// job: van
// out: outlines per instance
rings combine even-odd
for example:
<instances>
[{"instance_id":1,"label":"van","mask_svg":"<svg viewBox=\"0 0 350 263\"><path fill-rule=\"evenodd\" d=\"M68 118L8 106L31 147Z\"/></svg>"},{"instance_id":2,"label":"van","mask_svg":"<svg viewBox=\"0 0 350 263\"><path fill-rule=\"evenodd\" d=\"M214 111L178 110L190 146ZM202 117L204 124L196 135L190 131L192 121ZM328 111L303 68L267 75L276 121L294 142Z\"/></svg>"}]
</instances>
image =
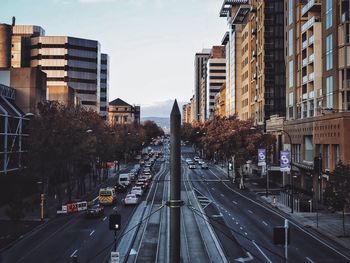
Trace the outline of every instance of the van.
<instances>
[{"instance_id":1,"label":"van","mask_svg":"<svg viewBox=\"0 0 350 263\"><path fill-rule=\"evenodd\" d=\"M119 175L118 183L126 186L129 186L131 182L130 178L130 174L128 173L123 173Z\"/></svg>"}]
</instances>

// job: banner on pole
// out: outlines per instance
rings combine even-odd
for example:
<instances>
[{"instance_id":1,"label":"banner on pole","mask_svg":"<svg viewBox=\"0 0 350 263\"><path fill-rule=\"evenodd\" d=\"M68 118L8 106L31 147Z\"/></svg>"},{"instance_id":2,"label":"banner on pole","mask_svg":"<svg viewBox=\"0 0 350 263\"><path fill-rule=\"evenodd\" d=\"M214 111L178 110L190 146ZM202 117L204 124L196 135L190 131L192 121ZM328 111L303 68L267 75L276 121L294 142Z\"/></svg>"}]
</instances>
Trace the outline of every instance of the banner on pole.
<instances>
[{"instance_id":1,"label":"banner on pole","mask_svg":"<svg viewBox=\"0 0 350 263\"><path fill-rule=\"evenodd\" d=\"M258 166L266 166L266 149L258 149Z\"/></svg>"},{"instance_id":2,"label":"banner on pole","mask_svg":"<svg viewBox=\"0 0 350 263\"><path fill-rule=\"evenodd\" d=\"M290 153L289 151L280 151L280 171L285 172L290 172L291 167L290 166L290 162L291 158Z\"/></svg>"}]
</instances>

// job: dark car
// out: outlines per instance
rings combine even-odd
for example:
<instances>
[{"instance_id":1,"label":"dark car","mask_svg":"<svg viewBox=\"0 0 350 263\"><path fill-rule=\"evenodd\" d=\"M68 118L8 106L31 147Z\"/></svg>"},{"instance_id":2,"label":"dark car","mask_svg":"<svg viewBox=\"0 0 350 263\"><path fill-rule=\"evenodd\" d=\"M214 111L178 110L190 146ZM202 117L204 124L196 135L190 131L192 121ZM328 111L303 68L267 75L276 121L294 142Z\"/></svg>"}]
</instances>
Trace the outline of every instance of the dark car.
<instances>
[{"instance_id":1,"label":"dark car","mask_svg":"<svg viewBox=\"0 0 350 263\"><path fill-rule=\"evenodd\" d=\"M114 186L116 193L125 192L127 191L127 187L125 185L119 184L118 183Z\"/></svg>"},{"instance_id":2,"label":"dark car","mask_svg":"<svg viewBox=\"0 0 350 263\"><path fill-rule=\"evenodd\" d=\"M98 204L96 204L92 206L87 209L86 216L89 217L100 217L104 215L104 207Z\"/></svg>"}]
</instances>

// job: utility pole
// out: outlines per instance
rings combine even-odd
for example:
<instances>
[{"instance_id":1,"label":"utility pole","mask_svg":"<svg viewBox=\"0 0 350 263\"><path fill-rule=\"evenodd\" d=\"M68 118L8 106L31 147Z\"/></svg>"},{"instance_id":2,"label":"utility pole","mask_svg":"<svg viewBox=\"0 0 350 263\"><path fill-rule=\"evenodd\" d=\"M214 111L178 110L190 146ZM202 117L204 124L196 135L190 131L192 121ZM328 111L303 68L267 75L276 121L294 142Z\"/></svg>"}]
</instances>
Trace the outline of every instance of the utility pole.
<instances>
[{"instance_id":1,"label":"utility pole","mask_svg":"<svg viewBox=\"0 0 350 263\"><path fill-rule=\"evenodd\" d=\"M180 184L181 182L181 150L180 146L181 128L181 115L178 106L177 101L175 100L170 116L170 128L171 132L170 141L171 152L170 161L170 173L171 177L170 184L170 200L167 204L170 208L170 263L176 263L180 262L180 215L181 211L180 209L183 204L181 200Z\"/></svg>"}]
</instances>

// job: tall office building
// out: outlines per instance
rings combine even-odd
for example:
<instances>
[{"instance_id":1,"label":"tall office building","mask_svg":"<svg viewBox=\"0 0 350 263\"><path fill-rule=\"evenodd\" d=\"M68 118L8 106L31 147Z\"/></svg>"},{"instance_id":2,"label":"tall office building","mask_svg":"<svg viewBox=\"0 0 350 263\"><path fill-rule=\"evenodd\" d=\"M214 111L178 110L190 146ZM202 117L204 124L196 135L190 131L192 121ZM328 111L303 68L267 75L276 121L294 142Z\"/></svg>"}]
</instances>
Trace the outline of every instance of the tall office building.
<instances>
[{"instance_id":1,"label":"tall office building","mask_svg":"<svg viewBox=\"0 0 350 263\"><path fill-rule=\"evenodd\" d=\"M213 46L211 52L210 56L207 62L207 69L206 78L207 76L205 94L206 92L206 118L210 118L214 117L214 113L215 95L218 93L225 82L226 78L226 65L225 50L225 46ZM202 92L204 93L204 89Z\"/></svg>"},{"instance_id":2,"label":"tall office building","mask_svg":"<svg viewBox=\"0 0 350 263\"><path fill-rule=\"evenodd\" d=\"M195 54L194 69L195 73L194 94L194 103L195 107L192 110L194 116L194 120L203 122L205 119L205 99L203 102L203 98L207 97L205 93L202 92L206 90L202 88L203 85L206 86L206 82L205 73L206 73L205 68L207 61L210 55L210 49L203 49L202 52L198 53Z\"/></svg>"},{"instance_id":3,"label":"tall office building","mask_svg":"<svg viewBox=\"0 0 350 263\"><path fill-rule=\"evenodd\" d=\"M109 92L109 58L107 54L101 54L101 60L100 81L100 114L106 121L108 118L107 113L108 115Z\"/></svg>"},{"instance_id":4,"label":"tall office building","mask_svg":"<svg viewBox=\"0 0 350 263\"><path fill-rule=\"evenodd\" d=\"M349 38L349 0L336 1L328 0L323 1L319 0L300 1L285 0L286 16L285 33L287 37L285 45L287 81L286 86L287 100L286 104L287 110L287 121L284 128L291 136L291 141L288 140L293 154L293 162L299 168L298 179L298 184L307 190L316 189L317 179L311 176L315 157L322 157L323 170L333 170L340 160L346 164L350 164L350 142L347 138L347 132L350 128L350 84L350 61L348 57L350 43Z\"/></svg>"},{"instance_id":5,"label":"tall office building","mask_svg":"<svg viewBox=\"0 0 350 263\"><path fill-rule=\"evenodd\" d=\"M1 41L0 68L23 68L28 67L35 68L37 67L46 73L47 77L47 87L46 98L49 100L54 100L66 103L70 103L79 104L99 112L105 119L107 114L108 100L108 56L100 53L100 45L98 41L64 36L45 36L45 32L40 26L26 25L15 25L14 19L12 25L0 24Z\"/></svg>"},{"instance_id":6,"label":"tall office building","mask_svg":"<svg viewBox=\"0 0 350 263\"><path fill-rule=\"evenodd\" d=\"M220 11L220 16L227 18L229 26L229 41L227 59L228 68L227 69L227 93L228 98L227 109L229 115L237 114L238 117L245 120L250 118L254 119L255 125L264 125L266 120L272 115L278 114L283 116L285 112L285 91L284 48L283 50L284 40L283 19L284 15L283 2L276 0L267 1L245 0L235 0L229 1L225 0Z\"/></svg>"}]
</instances>

